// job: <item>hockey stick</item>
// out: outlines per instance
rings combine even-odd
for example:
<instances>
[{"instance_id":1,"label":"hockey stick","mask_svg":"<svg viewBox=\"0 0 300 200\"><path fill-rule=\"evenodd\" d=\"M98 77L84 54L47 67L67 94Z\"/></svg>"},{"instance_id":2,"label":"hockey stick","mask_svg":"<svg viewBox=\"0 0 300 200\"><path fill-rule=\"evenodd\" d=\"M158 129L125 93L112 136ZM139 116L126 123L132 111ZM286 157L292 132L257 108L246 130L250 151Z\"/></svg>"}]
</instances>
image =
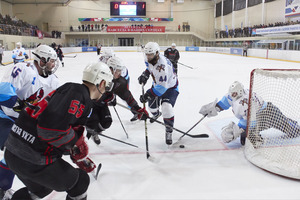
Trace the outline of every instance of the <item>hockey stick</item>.
<instances>
[{"instance_id":1,"label":"hockey stick","mask_svg":"<svg viewBox=\"0 0 300 200\"><path fill-rule=\"evenodd\" d=\"M12 62L10 62L6 64L2 64L2 66L6 66L14 63Z\"/></svg>"},{"instance_id":2,"label":"hockey stick","mask_svg":"<svg viewBox=\"0 0 300 200\"><path fill-rule=\"evenodd\" d=\"M114 109L118 118L123 129L127 137L127 140L129 138L128 135L127 131L126 131L124 126L117 111L114 105L113 107Z\"/></svg>"},{"instance_id":3,"label":"hockey stick","mask_svg":"<svg viewBox=\"0 0 300 200\"><path fill-rule=\"evenodd\" d=\"M192 69L196 69L192 67L179 62L178 61L179 64L186 67Z\"/></svg>"},{"instance_id":4,"label":"hockey stick","mask_svg":"<svg viewBox=\"0 0 300 200\"><path fill-rule=\"evenodd\" d=\"M174 127L172 127L164 123L159 121L156 119L149 117L148 118L148 119L153 120L153 121L165 126L166 126L173 129L174 130L175 130L180 133L184 135L186 135L193 138L207 138L210 136L207 134L203 134L193 135L189 134L186 132L184 132ZM126 109L130 110L135 113L138 114L139 114L139 112L134 110L132 110L121 104L118 103L116 104Z\"/></svg>"},{"instance_id":5,"label":"hockey stick","mask_svg":"<svg viewBox=\"0 0 300 200\"><path fill-rule=\"evenodd\" d=\"M102 167L102 165L100 162L99 164L91 173L91 174L95 179L96 180L97 180L99 173Z\"/></svg>"},{"instance_id":6,"label":"hockey stick","mask_svg":"<svg viewBox=\"0 0 300 200\"><path fill-rule=\"evenodd\" d=\"M207 116L207 114L205 115L194 125L186 132L184 133L186 134L184 134L179 138L177 142L179 141L186 135L194 128Z\"/></svg>"},{"instance_id":7,"label":"hockey stick","mask_svg":"<svg viewBox=\"0 0 300 200\"><path fill-rule=\"evenodd\" d=\"M147 119L145 119L145 135L146 149L146 156L148 160L150 156L148 144L148 140L147 127ZM143 97L145 93L144 90L144 84L142 84L142 93ZM145 109L145 103L144 101L143 105L144 111Z\"/></svg>"},{"instance_id":8,"label":"hockey stick","mask_svg":"<svg viewBox=\"0 0 300 200\"><path fill-rule=\"evenodd\" d=\"M73 55L75 56L69 56L67 55L63 57L69 58L73 58L77 57L77 54Z\"/></svg>"},{"instance_id":9,"label":"hockey stick","mask_svg":"<svg viewBox=\"0 0 300 200\"><path fill-rule=\"evenodd\" d=\"M101 133L98 133L99 135L110 139L113 140L117 141L124 144L138 148L140 148L138 146L125 142L121 140L116 139L108 136Z\"/></svg>"}]
</instances>

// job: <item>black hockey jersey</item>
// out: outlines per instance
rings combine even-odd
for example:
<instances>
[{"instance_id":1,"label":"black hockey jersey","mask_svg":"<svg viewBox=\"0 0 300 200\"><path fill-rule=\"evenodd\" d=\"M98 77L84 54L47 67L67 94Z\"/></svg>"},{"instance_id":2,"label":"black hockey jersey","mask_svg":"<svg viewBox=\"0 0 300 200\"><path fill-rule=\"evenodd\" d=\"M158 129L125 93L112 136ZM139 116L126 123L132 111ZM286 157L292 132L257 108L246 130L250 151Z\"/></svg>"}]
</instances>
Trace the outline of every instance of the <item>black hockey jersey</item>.
<instances>
[{"instance_id":1,"label":"black hockey jersey","mask_svg":"<svg viewBox=\"0 0 300 200\"><path fill-rule=\"evenodd\" d=\"M85 124L87 119L92 111L92 106L93 104L87 87L83 84L71 83L67 83L52 92L41 101L31 107L27 107L21 112L19 117L16 121L12 128L11 133L8 138L5 145L8 150L15 155L31 163L41 165L45 165L53 163L56 159L69 152L81 135L74 131L72 127Z\"/></svg>"},{"instance_id":2,"label":"black hockey jersey","mask_svg":"<svg viewBox=\"0 0 300 200\"><path fill-rule=\"evenodd\" d=\"M175 62L177 63L180 57L179 53L180 52L176 49L169 48L164 51L164 56L169 59L172 63Z\"/></svg>"}]
</instances>

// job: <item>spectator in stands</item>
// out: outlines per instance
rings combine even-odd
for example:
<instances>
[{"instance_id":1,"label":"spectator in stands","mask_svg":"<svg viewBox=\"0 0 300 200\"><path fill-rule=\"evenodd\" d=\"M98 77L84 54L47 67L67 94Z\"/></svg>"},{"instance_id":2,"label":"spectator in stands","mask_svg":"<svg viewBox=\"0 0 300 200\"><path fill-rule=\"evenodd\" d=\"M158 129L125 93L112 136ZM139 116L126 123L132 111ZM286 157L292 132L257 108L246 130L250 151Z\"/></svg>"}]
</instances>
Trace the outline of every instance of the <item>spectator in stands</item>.
<instances>
[{"instance_id":1,"label":"spectator in stands","mask_svg":"<svg viewBox=\"0 0 300 200\"><path fill-rule=\"evenodd\" d=\"M179 23L178 28L179 33L180 32L180 28L181 28Z\"/></svg>"},{"instance_id":2,"label":"spectator in stands","mask_svg":"<svg viewBox=\"0 0 300 200\"><path fill-rule=\"evenodd\" d=\"M73 29L73 26L70 26L70 30L72 33Z\"/></svg>"},{"instance_id":3,"label":"spectator in stands","mask_svg":"<svg viewBox=\"0 0 300 200\"><path fill-rule=\"evenodd\" d=\"M183 32L186 32L186 25L184 23L182 27L183 28Z\"/></svg>"},{"instance_id":4,"label":"spectator in stands","mask_svg":"<svg viewBox=\"0 0 300 200\"><path fill-rule=\"evenodd\" d=\"M80 32L81 27L79 24L78 29Z\"/></svg>"},{"instance_id":5,"label":"spectator in stands","mask_svg":"<svg viewBox=\"0 0 300 200\"><path fill-rule=\"evenodd\" d=\"M85 27L82 23L81 28L82 26L82 31L84 32Z\"/></svg>"}]
</instances>

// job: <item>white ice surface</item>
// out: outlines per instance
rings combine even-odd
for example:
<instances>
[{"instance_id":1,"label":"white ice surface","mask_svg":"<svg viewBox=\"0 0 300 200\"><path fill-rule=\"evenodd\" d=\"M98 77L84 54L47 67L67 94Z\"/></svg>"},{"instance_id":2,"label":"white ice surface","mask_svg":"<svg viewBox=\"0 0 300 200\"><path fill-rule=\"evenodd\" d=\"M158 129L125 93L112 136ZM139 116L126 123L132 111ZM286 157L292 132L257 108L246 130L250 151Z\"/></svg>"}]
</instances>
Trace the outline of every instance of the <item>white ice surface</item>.
<instances>
[{"instance_id":1,"label":"white ice surface","mask_svg":"<svg viewBox=\"0 0 300 200\"><path fill-rule=\"evenodd\" d=\"M156 123L148 124L149 153L159 162L153 163L146 159L145 146L145 136L144 121L132 123L128 120L133 116L131 112L123 108L115 106L129 135L129 139L127 139L114 110L110 109L113 119L113 125L103 133L107 135L139 146L138 148L122 144L101 136L102 143L99 147L89 140L90 156L96 164L101 162L103 166L97 181L92 178L88 192L88 199L119 200L157 200L168 199L172 200L205 199L280 199L284 200L291 199L300 199L299 181L289 179L272 174L256 167L244 158L243 149L239 144L238 140L229 145L224 145L220 138L220 129L231 121L236 121L231 111L225 111L213 118L204 119L190 134L208 133L210 137L206 139L197 139L186 136L179 143L185 145L185 149L175 148L168 148L165 143L164 126ZM229 86L233 81L238 80L248 87L249 83L251 70L255 68L299 68L299 63L286 62L211 53L193 52L181 52L180 62L196 68L192 70L183 66L179 65L179 88L180 92L175 107L175 127L185 132L202 117L198 112L202 105L209 103L216 98L220 99L227 91ZM78 53L76 58L64 58L65 67L59 69L56 73L62 84L71 81L80 83L83 69L88 62L97 60L96 52L91 53ZM131 80L130 88L137 101L141 92L141 87L137 82L137 78L145 68L142 53L138 52L116 52L117 56L121 57L129 70ZM66 192L53 192L44 199L65 199ZM16 177L12 189L17 189L24 186ZM11 66L0 66L0 74L3 75ZM174 142L182 135L174 130L173 140ZM152 81L147 81L146 90L150 87ZM118 102L124 104L119 98Z\"/></svg>"}]
</instances>

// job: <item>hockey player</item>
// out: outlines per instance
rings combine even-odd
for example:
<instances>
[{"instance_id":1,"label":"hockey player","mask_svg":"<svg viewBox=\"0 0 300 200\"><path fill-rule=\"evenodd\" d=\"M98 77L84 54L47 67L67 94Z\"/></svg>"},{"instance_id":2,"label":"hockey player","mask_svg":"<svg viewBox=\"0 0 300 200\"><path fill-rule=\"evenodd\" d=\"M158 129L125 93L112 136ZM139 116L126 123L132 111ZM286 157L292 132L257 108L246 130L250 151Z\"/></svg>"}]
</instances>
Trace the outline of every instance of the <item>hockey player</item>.
<instances>
[{"instance_id":1,"label":"hockey player","mask_svg":"<svg viewBox=\"0 0 300 200\"><path fill-rule=\"evenodd\" d=\"M152 86L145 94L140 96L140 101L143 103L148 102L149 107L154 119L157 119L161 114L159 109L161 103L163 119L166 126L166 134L165 132L166 140L166 144L171 145L172 143L172 134L174 122L174 113L173 108L175 104L177 97L179 93L178 88L178 81L177 76L174 72L173 67L169 59L160 54L160 48L158 44L154 42L150 42L145 45L144 51L145 55L145 63L147 68L138 79L139 83L144 86L149 78L150 73L153 79Z\"/></svg>"},{"instance_id":2,"label":"hockey player","mask_svg":"<svg viewBox=\"0 0 300 200\"><path fill-rule=\"evenodd\" d=\"M34 52L35 57L33 64L25 63L18 63L13 67L12 71L4 76L2 81L0 84L0 128L0 148L3 149L6 140L9 134L15 120L19 116L19 112L25 104L32 104L37 102L59 86L58 78L53 74L59 66L59 62L57 62L57 56L55 51L51 47L44 45L40 45ZM0 163L0 199L2 199L4 195L8 196L11 192L11 188L14 176L14 173L8 168L4 159Z\"/></svg>"},{"instance_id":3,"label":"hockey player","mask_svg":"<svg viewBox=\"0 0 300 200\"><path fill-rule=\"evenodd\" d=\"M96 126L89 125L89 127L93 127L93 131L87 128L87 136L88 138L92 137L95 143L99 145L101 141L98 135L103 131L108 128L109 128L112 122L112 119L109 111L108 106L116 106L116 97L115 95L119 96L122 100L126 101L127 105L131 108L133 113L141 113L137 114L133 117L134 120L141 119L143 120L147 118L148 114L146 110L142 109L138 104L134 98L128 87L128 82L125 77L127 77L127 69L122 61L119 57L113 56L107 62L107 64L110 68L113 75L113 87L112 91L106 93L102 96L100 100L96 102L94 108L93 112L99 113L98 115L94 115L95 117L88 120L88 124L94 124L100 123ZM122 73L125 71L126 73Z\"/></svg>"},{"instance_id":4,"label":"hockey player","mask_svg":"<svg viewBox=\"0 0 300 200\"><path fill-rule=\"evenodd\" d=\"M180 57L179 52L176 48L176 44L174 43L173 42L171 48L167 48L164 52L164 56L170 60L173 65L174 70L177 75L178 69L178 68L177 64Z\"/></svg>"},{"instance_id":5,"label":"hockey player","mask_svg":"<svg viewBox=\"0 0 300 200\"><path fill-rule=\"evenodd\" d=\"M86 200L90 180L87 172L91 172L95 168L95 164L87 157L88 153L88 147L83 135L85 123L92 112L93 100L98 100L107 89L111 89L111 82L113 78L109 68L106 64L100 62L90 64L83 70L83 84L71 83L67 83L50 93L41 101L33 106L29 106L22 110L19 117L16 121L6 142L5 158L9 167L15 172L20 180L27 186L15 192L12 199L33 199L42 198L54 191L67 191L67 200ZM69 154L72 160L79 168L78 170L61 158L63 154Z\"/></svg>"},{"instance_id":6,"label":"hockey player","mask_svg":"<svg viewBox=\"0 0 300 200\"><path fill-rule=\"evenodd\" d=\"M28 59L30 57L26 54L25 50L22 46L21 42L17 42L16 44L16 48L12 51L12 57L14 64L18 63L19 62L24 62L24 59Z\"/></svg>"},{"instance_id":7,"label":"hockey player","mask_svg":"<svg viewBox=\"0 0 300 200\"><path fill-rule=\"evenodd\" d=\"M241 142L243 146L245 142L247 124L247 120L249 97L249 90L244 89L244 85L237 81L236 81L230 85L228 92L221 100L217 102L217 98L214 102L208 104L201 107L200 113L209 117L215 116L221 111L229 109L231 107L234 114L239 120L238 124L231 122L226 126L222 130L221 136L224 143L228 143L238 138L241 134ZM250 129L251 135L256 128L259 133L263 130L271 128L275 128L289 135L294 137L299 136L300 132L300 127L296 121L288 118L274 105L270 102L265 101L254 92L251 99L252 105L256 107L258 111L256 114L256 119L265 119L263 120L256 120L259 122L256 124L252 124ZM260 134L256 135L253 135L253 141L251 141L253 145L258 145L262 144L263 140ZM265 117L270 114L273 117ZM261 143L259 144L255 144L255 142ZM260 122L264 121L264 123Z\"/></svg>"},{"instance_id":8,"label":"hockey player","mask_svg":"<svg viewBox=\"0 0 300 200\"><path fill-rule=\"evenodd\" d=\"M2 44L0 44L0 64L3 65L2 61L4 54L4 46L3 48Z\"/></svg>"},{"instance_id":9,"label":"hockey player","mask_svg":"<svg viewBox=\"0 0 300 200\"><path fill-rule=\"evenodd\" d=\"M62 67L64 67L63 57L64 57L63 53L61 49L62 46L60 45L59 44L56 50L57 55L62 64Z\"/></svg>"},{"instance_id":10,"label":"hockey player","mask_svg":"<svg viewBox=\"0 0 300 200\"><path fill-rule=\"evenodd\" d=\"M103 51L102 55L100 56L99 61L106 63L107 63L108 59L112 57L113 55L114 57L114 51L110 48L105 48Z\"/></svg>"}]
</instances>

